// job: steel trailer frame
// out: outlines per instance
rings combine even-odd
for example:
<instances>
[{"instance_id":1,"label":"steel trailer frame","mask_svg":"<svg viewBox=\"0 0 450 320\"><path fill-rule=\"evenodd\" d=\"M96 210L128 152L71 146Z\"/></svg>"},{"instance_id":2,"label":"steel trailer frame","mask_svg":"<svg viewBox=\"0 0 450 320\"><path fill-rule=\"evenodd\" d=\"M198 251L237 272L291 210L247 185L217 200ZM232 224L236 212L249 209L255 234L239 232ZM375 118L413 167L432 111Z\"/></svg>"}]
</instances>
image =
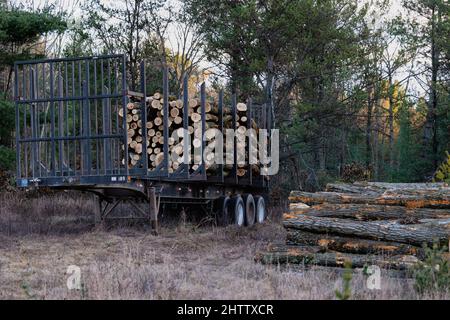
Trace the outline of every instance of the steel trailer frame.
<instances>
[{"instance_id":1,"label":"steel trailer frame","mask_svg":"<svg viewBox=\"0 0 450 320\"><path fill-rule=\"evenodd\" d=\"M131 101L141 104L141 113L144 119L148 119L146 103L148 81L145 60L140 65L140 91L129 90L127 76L127 60L125 55L105 55L99 56L76 58L47 59L16 62L14 66L14 95L16 119L16 145L17 179L19 187L49 187L57 189L71 189L95 193L99 198L99 215L102 219L108 216L113 208L121 201L140 198L149 203L149 217L156 231L159 204L176 202L212 204L220 196L256 192L265 195L270 183L265 177L254 177L251 168L246 177L237 177L237 152L235 147L233 169L227 178L224 174L224 165L219 165L217 176L207 176L204 162L194 171L184 163L175 173L169 174L169 152L168 147L169 131L169 72L167 68L163 69L162 89L164 118L163 122L164 160L155 170L149 171L148 157L143 157L137 168L129 168L126 160L122 163L123 155L128 155L126 117L121 121L118 115L120 109L127 115L127 104ZM183 78L183 91L178 97L184 101L183 128L188 129L188 77ZM202 115L202 136L206 127L205 107L207 100L205 82L200 86L200 95ZM219 130L224 131L224 91L219 91ZM262 128L271 128L265 104L260 107L259 121ZM231 99L234 130L237 122L237 96L233 92ZM255 116L255 106L249 98L248 129ZM147 150L147 130L143 130L143 150ZM188 155L187 143L183 154ZM202 142L202 154L206 145Z\"/></svg>"}]
</instances>

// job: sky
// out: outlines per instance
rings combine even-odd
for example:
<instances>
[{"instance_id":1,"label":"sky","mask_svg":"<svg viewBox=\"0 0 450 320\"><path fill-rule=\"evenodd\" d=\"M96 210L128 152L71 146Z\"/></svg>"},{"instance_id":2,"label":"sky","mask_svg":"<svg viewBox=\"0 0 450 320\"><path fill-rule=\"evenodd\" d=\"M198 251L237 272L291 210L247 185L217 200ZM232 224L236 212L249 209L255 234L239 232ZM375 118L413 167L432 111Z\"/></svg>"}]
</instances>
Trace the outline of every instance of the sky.
<instances>
[{"instance_id":1,"label":"sky","mask_svg":"<svg viewBox=\"0 0 450 320\"><path fill-rule=\"evenodd\" d=\"M18 4L23 4L34 8L38 8L50 4L55 4L59 10L73 12L73 16L77 17L81 15L81 12L78 7L79 4L85 0L11 0L9 1ZM391 0L390 9L388 13L388 17L394 17L398 15L402 15L406 13L402 5L402 0ZM166 44L169 48L173 50L176 43L175 30L173 25L168 31L167 35L168 39ZM178 7L180 6L180 0L169 0L173 6ZM201 67L206 69L211 67L211 65L205 61L205 62L200 65ZM397 75L399 80L405 78L406 74L401 72ZM394 44L391 49L393 53L397 46ZM414 89L422 90L415 85L414 85ZM103 0L106 2L112 2L115 0ZM364 0L367 1L372 1L370 0Z\"/></svg>"},{"instance_id":2,"label":"sky","mask_svg":"<svg viewBox=\"0 0 450 320\"><path fill-rule=\"evenodd\" d=\"M47 5L52 4L56 6L60 11L68 11L72 16L76 18L81 16L81 11L78 6L85 0L8 0L12 3L18 4L22 4L28 7L37 8L41 8ZM167 45L174 44L176 40L174 29L173 26L168 32L168 36L169 40ZM169 0L175 8L180 6L180 0ZM102 0L107 3L110 2L111 4L115 0Z\"/></svg>"},{"instance_id":3,"label":"sky","mask_svg":"<svg viewBox=\"0 0 450 320\"><path fill-rule=\"evenodd\" d=\"M79 8L77 8L77 4L81 3L85 0L10 0L10 2L16 3L23 4L37 8L41 7L47 4L54 4L62 10L67 10L74 13L75 18L81 14ZM391 2L390 10L387 16L393 17L404 12L402 4L402 0L390 0ZM175 43L174 30L169 30L168 36L169 38L169 42ZM174 7L179 7L182 0L169 0ZM103 0L106 2L114 2L114 0ZM371 1L367 0L365 1Z\"/></svg>"},{"instance_id":4,"label":"sky","mask_svg":"<svg viewBox=\"0 0 450 320\"><path fill-rule=\"evenodd\" d=\"M81 12L77 6L85 0L10 0L10 2L18 4L23 4L35 8L39 8L49 4L55 4L61 10L66 10L73 13L74 17L80 16ZM399 14L402 14L404 10L401 3L404 0L391 0L390 12L389 12L388 16L393 17ZM175 41L174 31L173 29L168 32L169 43L174 43ZM179 7L182 0L169 0L174 7ZM103 0L106 2L114 2L114 0ZM369 1L371 0L364 0Z\"/></svg>"}]
</instances>

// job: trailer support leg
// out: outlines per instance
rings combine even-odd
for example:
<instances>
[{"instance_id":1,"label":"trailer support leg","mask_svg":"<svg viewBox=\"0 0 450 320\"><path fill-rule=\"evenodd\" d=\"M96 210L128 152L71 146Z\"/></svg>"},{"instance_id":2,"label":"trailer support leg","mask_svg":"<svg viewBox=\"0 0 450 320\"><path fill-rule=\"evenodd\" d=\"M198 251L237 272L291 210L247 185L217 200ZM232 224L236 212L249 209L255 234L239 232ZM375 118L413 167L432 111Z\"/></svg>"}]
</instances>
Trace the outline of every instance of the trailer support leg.
<instances>
[{"instance_id":1,"label":"trailer support leg","mask_svg":"<svg viewBox=\"0 0 450 320\"><path fill-rule=\"evenodd\" d=\"M149 187L147 191L148 195L149 205L149 210L150 220L152 232L154 235L158 235L159 233L158 213L159 209L159 205L157 200L156 191L154 187Z\"/></svg>"},{"instance_id":2,"label":"trailer support leg","mask_svg":"<svg viewBox=\"0 0 450 320\"><path fill-rule=\"evenodd\" d=\"M95 214L94 216L95 226L99 226L102 223L103 219L103 208L102 206L103 202L102 198L98 196L94 196L94 201L96 205L95 208Z\"/></svg>"}]
</instances>

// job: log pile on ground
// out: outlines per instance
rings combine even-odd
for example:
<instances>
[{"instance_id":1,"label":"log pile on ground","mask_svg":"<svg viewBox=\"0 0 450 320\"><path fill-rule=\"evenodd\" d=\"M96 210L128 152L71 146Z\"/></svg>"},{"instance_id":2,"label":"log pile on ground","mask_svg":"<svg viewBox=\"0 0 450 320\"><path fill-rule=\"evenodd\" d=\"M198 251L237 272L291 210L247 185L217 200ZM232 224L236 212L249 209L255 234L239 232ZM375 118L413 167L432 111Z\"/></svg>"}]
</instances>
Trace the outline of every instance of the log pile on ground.
<instances>
[{"instance_id":1,"label":"log pile on ground","mask_svg":"<svg viewBox=\"0 0 450 320\"><path fill-rule=\"evenodd\" d=\"M141 103L128 103L126 115L121 109L119 115L121 119L126 118L128 137L128 165L130 169L142 167L144 157L148 157L149 170L152 171L159 167L164 161L164 97L159 93L155 93L152 97L146 97L147 119L143 120ZM185 120L183 100L168 96L169 109L168 120L168 127L169 173L175 173L187 160L191 163L200 163L202 159L192 159L193 149L202 147L202 108L200 99L191 98L188 103L187 128L192 142L186 148L189 154L185 156L184 134L183 129ZM236 121L236 147L239 153L245 154L248 161L248 155L246 151L246 139L253 139L256 146L259 129L257 123L249 117L249 109L245 103L238 103L236 107L237 116ZM206 132L210 129L220 129L219 123L220 119L218 103L214 101L207 101L205 105L205 123L206 140L205 147L211 151L209 158L205 159L206 172L210 175L217 173L218 167L214 162L215 138L214 131ZM231 107L223 107L223 129L233 129L234 125ZM248 165L239 165L237 171L239 177L246 176L249 170ZM233 165L224 165L224 175L227 176L233 168ZM246 138L248 128L254 129L256 134L254 137ZM257 175L261 172L258 165L252 165L253 174ZM226 144L224 139L224 156L234 160L234 154L226 154ZM199 164L194 164L189 167L192 172L199 169ZM144 150L144 138L146 134L146 140L147 150ZM173 137L174 131L179 138L177 142ZM124 156L123 162L124 166L126 161Z\"/></svg>"},{"instance_id":2,"label":"log pile on ground","mask_svg":"<svg viewBox=\"0 0 450 320\"><path fill-rule=\"evenodd\" d=\"M259 253L255 259L266 264L309 264L334 267L344 267L347 261L355 268L373 265L389 269L407 269L423 258L423 245L431 246L436 243L448 246L450 235L450 187L445 184L399 184L377 183L356 183L354 184L332 184L327 187L327 192L314 193L292 192L290 198L290 212L285 214L283 225L287 232L287 240L285 246L269 247L267 251Z\"/></svg>"}]
</instances>

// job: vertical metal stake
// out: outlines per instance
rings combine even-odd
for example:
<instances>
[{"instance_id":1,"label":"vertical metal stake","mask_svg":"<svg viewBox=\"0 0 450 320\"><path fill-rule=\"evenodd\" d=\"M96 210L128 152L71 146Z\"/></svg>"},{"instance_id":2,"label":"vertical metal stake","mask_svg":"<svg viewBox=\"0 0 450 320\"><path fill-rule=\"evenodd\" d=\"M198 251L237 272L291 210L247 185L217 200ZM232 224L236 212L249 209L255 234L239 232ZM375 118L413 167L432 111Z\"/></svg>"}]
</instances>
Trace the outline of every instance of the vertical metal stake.
<instances>
[{"instance_id":1,"label":"vertical metal stake","mask_svg":"<svg viewBox=\"0 0 450 320\"><path fill-rule=\"evenodd\" d=\"M159 234L158 211L158 207L156 193L156 189L153 187L148 187L147 192L148 193L149 209L150 220L152 232L155 236Z\"/></svg>"}]
</instances>

